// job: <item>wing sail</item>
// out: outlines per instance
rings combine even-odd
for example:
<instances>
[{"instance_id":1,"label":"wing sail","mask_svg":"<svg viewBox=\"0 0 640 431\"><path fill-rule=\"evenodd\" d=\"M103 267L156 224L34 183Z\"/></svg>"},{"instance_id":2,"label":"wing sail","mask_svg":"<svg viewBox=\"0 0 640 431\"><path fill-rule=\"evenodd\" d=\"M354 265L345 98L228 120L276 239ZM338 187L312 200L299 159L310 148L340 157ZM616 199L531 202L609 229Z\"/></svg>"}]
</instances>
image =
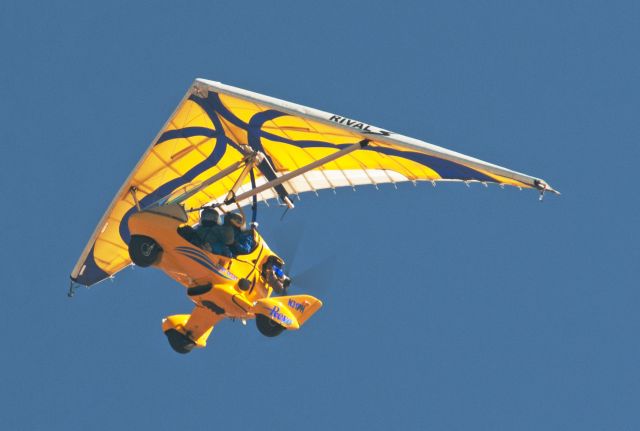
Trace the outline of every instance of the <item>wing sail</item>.
<instances>
[{"instance_id":1,"label":"wing sail","mask_svg":"<svg viewBox=\"0 0 640 431\"><path fill-rule=\"evenodd\" d=\"M131 264L127 249L130 236L127 223L130 215L137 210L136 199L142 208L172 196L187 196L182 201L186 208L197 208L214 202L223 206L224 199L240 178L240 183L235 195L241 197L253 189L249 174L241 177L241 168L212 183L206 181L241 163L248 154L262 153L265 157L253 170L256 188L286 175L288 180L257 193L258 201L324 189L407 181L474 181L507 185L555 192L545 181L358 121L207 80L197 79L122 186L100 221L71 274L72 281L89 286L105 279ZM306 171L303 167L364 141L368 145ZM251 203L251 197L247 196L237 203L245 206ZM190 223L196 223L197 211L190 214Z\"/></svg>"}]
</instances>

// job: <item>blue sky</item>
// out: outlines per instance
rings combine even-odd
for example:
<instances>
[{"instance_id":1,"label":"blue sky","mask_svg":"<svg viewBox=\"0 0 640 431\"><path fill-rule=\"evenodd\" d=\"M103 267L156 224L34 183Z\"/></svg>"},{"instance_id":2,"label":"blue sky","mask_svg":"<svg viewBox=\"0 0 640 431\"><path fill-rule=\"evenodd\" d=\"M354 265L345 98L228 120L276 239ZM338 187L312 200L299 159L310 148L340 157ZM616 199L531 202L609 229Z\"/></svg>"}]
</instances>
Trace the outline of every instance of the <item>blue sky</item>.
<instances>
[{"instance_id":1,"label":"blue sky","mask_svg":"<svg viewBox=\"0 0 640 431\"><path fill-rule=\"evenodd\" d=\"M0 97L2 212L3 235L0 310L4 322L0 374L0 423L3 429L115 429L283 428L440 429L453 430L628 429L640 428L638 314L638 203L635 173L639 152L639 7L636 2L362 2L241 2L233 5L210 2L22 2L0 4ZM314 291L326 305L301 331L272 339L262 338L253 325L225 322L214 329L208 348L183 357L171 351L159 327L163 316L190 311L190 304L180 287L155 270L132 269L69 300L66 295L69 272L111 198L195 77L204 77L361 120L536 176L564 192L538 203L536 192L451 184L366 188L304 197L284 221L307 225L296 264L301 270L330 255L338 256L331 282ZM281 208L261 211L262 233L268 238L282 235Z\"/></svg>"}]
</instances>

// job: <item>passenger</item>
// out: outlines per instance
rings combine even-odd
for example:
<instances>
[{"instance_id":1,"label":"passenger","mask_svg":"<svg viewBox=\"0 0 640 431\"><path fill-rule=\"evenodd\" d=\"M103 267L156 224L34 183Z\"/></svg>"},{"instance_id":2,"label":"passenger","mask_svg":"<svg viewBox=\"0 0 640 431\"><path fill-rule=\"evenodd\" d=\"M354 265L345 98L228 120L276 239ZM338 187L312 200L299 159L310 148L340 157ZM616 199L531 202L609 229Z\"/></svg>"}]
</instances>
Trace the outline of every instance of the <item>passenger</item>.
<instances>
[{"instance_id":1,"label":"passenger","mask_svg":"<svg viewBox=\"0 0 640 431\"><path fill-rule=\"evenodd\" d=\"M225 215L224 222L224 226L227 227L233 231L234 239L233 243L229 246L231 251L234 256L241 254L245 254L244 247L238 245L245 242L245 237L244 232L245 224L244 215L237 213L229 213Z\"/></svg>"},{"instance_id":2,"label":"passenger","mask_svg":"<svg viewBox=\"0 0 640 431\"><path fill-rule=\"evenodd\" d=\"M235 241L231 248L232 252L236 255L242 255L249 254L253 250L255 243L254 234L253 230L247 230L245 231L235 232Z\"/></svg>"},{"instance_id":3,"label":"passenger","mask_svg":"<svg viewBox=\"0 0 640 431\"><path fill-rule=\"evenodd\" d=\"M234 228L234 242L231 246L231 250L234 255L242 255L250 253L253 249L255 244L254 233L254 225L252 224L251 228L246 231L245 228L244 217L240 214L232 213L225 216L225 224L228 224Z\"/></svg>"},{"instance_id":4,"label":"passenger","mask_svg":"<svg viewBox=\"0 0 640 431\"><path fill-rule=\"evenodd\" d=\"M224 225L229 226L241 231L245 228L245 224L244 215L237 213L227 213L224 218Z\"/></svg>"}]
</instances>

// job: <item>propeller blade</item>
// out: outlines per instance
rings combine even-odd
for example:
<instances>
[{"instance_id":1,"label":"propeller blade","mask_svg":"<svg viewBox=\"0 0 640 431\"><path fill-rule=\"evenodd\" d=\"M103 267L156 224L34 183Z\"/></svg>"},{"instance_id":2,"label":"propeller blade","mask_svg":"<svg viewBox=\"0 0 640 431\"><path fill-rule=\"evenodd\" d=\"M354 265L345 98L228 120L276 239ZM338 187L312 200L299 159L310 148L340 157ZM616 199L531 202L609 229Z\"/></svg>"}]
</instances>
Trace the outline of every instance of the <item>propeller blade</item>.
<instances>
[{"instance_id":1,"label":"propeller blade","mask_svg":"<svg viewBox=\"0 0 640 431\"><path fill-rule=\"evenodd\" d=\"M273 249L285 262L285 272L287 275L291 274L293 264L298 253L299 247L304 235L306 224L302 221L290 222L285 226L277 230L271 241L275 246Z\"/></svg>"},{"instance_id":2,"label":"propeller blade","mask_svg":"<svg viewBox=\"0 0 640 431\"><path fill-rule=\"evenodd\" d=\"M291 277L294 286L317 293L326 289L327 287L332 285L335 271L336 261L335 256L331 256L324 259L307 269Z\"/></svg>"}]
</instances>

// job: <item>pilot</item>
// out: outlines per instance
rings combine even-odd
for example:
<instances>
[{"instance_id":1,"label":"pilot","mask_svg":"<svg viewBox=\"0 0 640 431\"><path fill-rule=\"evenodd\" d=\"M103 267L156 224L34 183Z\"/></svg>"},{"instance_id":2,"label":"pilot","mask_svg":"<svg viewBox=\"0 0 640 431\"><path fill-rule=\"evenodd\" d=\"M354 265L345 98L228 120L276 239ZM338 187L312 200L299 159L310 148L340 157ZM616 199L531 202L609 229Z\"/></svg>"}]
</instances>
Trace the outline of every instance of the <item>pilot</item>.
<instances>
[{"instance_id":1,"label":"pilot","mask_svg":"<svg viewBox=\"0 0 640 431\"><path fill-rule=\"evenodd\" d=\"M219 223L219 214L214 208L204 208L201 214L201 220L199 226L195 229L201 240L202 248L215 254L231 257L233 256L229 247L234 241L234 232L232 228L228 226L221 226Z\"/></svg>"},{"instance_id":2,"label":"pilot","mask_svg":"<svg viewBox=\"0 0 640 431\"><path fill-rule=\"evenodd\" d=\"M201 209L199 224L195 228L188 225L182 226L178 228L178 233L189 242L197 246L205 249L202 239L207 233L210 228L218 224L219 216L218 212L215 209L208 207Z\"/></svg>"},{"instance_id":3,"label":"pilot","mask_svg":"<svg viewBox=\"0 0 640 431\"><path fill-rule=\"evenodd\" d=\"M216 225L219 225L219 214L216 209L210 207L206 207L202 209L200 216L200 221L199 225L196 229L197 231L201 230L205 230L210 228Z\"/></svg>"},{"instance_id":4,"label":"pilot","mask_svg":"<svg viewBox=\"0 0 640 431\"><path fill-rule=\"evenodd\" d=\"M218 212L212 208L208 207L203 209L200 214L200 222L195 228L187 225L179 227L178 232L181 236L191 243L199 247L207 249L207 247L203 247L203 243L202 239L207 233L210 228L218 224L219 216Z\"/></svg>"}]
</instances>

